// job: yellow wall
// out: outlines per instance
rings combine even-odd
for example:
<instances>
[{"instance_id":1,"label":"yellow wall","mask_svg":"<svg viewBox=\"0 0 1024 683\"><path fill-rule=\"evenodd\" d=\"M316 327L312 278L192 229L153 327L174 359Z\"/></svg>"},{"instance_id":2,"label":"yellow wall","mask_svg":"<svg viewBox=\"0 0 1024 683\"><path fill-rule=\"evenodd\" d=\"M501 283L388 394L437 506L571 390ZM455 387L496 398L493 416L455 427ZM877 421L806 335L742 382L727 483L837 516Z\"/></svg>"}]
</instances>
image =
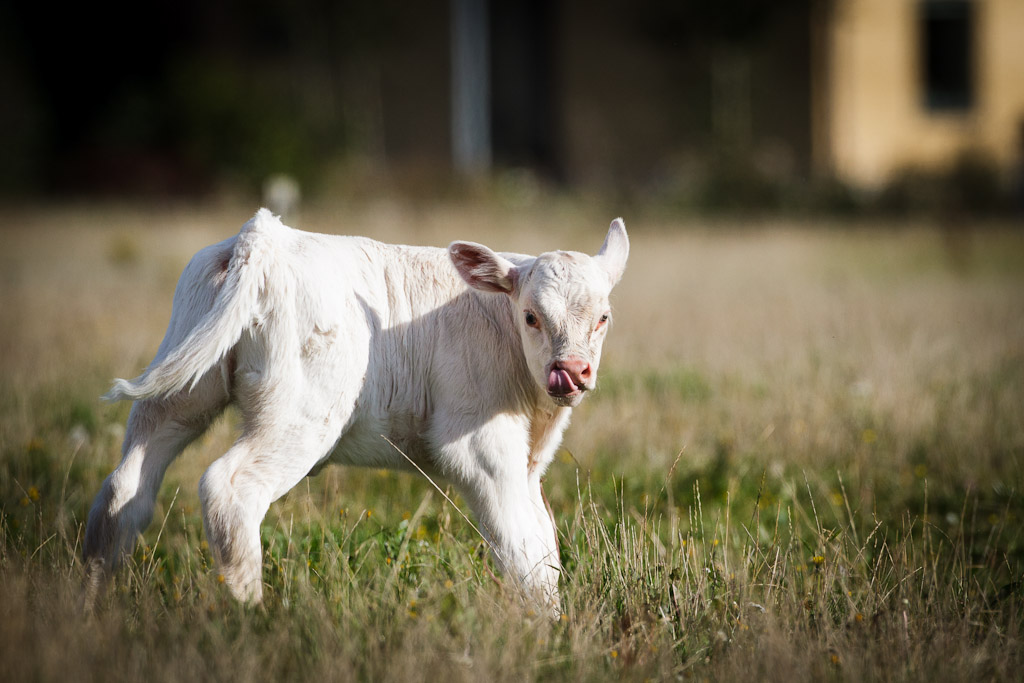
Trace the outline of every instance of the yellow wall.
<instances>
[{"instance_id":1,"label":"yellow wall","mask_svg":"<svg viewBox=\"0 0 1024 683\"><path fill-rule=\"evenodd\" d=\"M827 58L829 62L827 132L817 139L828 139L828 153L822 156L841 179L865 187L879 187L904 167L940 168L968 149L984 152L1004 168L1010 169L1020 154L1020 126L1024 118L1024 0L975 0L975 104L965 113L933 113L924 107L919 65L918 0L834 0Z\"/></svg>"}]
</instances>

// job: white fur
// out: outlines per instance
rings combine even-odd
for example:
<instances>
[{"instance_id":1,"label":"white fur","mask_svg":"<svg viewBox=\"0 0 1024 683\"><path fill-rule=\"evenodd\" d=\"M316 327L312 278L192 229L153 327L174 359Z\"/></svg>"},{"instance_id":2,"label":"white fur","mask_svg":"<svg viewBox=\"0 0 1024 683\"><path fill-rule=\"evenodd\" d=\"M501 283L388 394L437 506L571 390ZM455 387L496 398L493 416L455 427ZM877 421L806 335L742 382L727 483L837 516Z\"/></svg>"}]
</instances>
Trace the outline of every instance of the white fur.
<instances>
[{"instance_id":1,"label":"white fur","mask_svg":"<svg viewBox=\"0 0 1024 683\"><path fill-rule=\"evenodd\" d=\"M389 245L362 238L317 235L289 229L263 209L236 236L198 252L177 284L169 329L151 366L135 381L116 380L108 399L133 399L120 465L106 480L90 511L84 550L91 586L99 586L150 520L155 498L166 467L231 401L239 405L244 421L238 441L204 473L199 486L208 541L228 586L239 599L259 600L262 594L259 525L271 503L325 462L412 470L399 448L425 472L451 480L469 502L501 568L539 598L556 606L560 568L555 529L541 492L541 478L560 442L572 408L593 385L605 332L609 292L623 272L629 244L621 219L613 222L601 251L595 258L572 252L554 252L535 257L495 253L480 245L456 241L448 250ZM588 362L592 372L576 396L549 396L547 379L555 361ZM536 315L534 327L523 322L526 310Z\"/></svg>"}]
</instances>

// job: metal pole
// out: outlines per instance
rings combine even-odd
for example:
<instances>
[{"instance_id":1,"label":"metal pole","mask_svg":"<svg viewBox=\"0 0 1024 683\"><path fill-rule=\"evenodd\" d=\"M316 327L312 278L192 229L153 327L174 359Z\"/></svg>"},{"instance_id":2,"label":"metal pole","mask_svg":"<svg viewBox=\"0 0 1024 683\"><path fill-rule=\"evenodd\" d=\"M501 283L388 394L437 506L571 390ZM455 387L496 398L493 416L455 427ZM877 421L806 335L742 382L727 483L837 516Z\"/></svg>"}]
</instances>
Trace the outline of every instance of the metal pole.
<instances>
[{"instance_id":1,"label":"metal pole","mask_svg":"<svg viewBox=\"0 0 1024 683\"><path fill-rule=\"evenodd\" d=\"M455 171L465 174L473 175L487 172L491 166L490 65L490 50L488 12L488 0L451 0L452 28L451 32L452 158Z\"/></svg>"}]
</instances>

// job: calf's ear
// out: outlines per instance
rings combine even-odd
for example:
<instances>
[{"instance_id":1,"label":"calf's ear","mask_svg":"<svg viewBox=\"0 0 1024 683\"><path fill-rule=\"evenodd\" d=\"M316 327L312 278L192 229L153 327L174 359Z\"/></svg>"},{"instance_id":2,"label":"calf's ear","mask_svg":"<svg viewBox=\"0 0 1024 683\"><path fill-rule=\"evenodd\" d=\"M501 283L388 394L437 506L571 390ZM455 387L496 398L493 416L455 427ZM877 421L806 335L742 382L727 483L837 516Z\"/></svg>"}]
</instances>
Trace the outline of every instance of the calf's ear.
<instances>
[{"instance_id":1,"label":"calf's ear","mask_svg":"<svg viewBox=\"0 0 1024 683\"><path fill-rule=\"evenodd\" d=\"M611 224L603 245L594 258L608 275L612 285L616 285L621 278L624 271L629 251L629 242L624 223L621 218L616 218Z\"/></svg>"},{"instance_id":2,"label":"calf's ear","mask_svg":"<svg viewBox=\"0 0 1024 683\"><path fill-rule=\"evenodd\" d=\"M511 294L515 288L517 272L514 264L483 245L470 242L453 242L448 248L449 256L460 275L469 286L482 291L497 293Z\"/></svg>"}]
</instances>

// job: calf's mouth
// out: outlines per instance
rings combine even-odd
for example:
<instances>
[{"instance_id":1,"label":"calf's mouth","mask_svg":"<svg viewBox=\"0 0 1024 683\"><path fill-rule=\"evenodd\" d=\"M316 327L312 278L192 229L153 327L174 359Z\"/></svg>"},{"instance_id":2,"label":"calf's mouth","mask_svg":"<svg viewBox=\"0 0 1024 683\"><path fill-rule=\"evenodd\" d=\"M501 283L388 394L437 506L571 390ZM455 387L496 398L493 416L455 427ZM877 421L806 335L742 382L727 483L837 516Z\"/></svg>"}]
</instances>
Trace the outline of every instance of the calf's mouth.
<instances>
[{"instance_id":1,"label":"calf's mouth","mask_svg":"<svg viewBox=\"0 0 1024 683\"><path fill-rule=\"evenodd\" d=\"M547 389L549 394L553 396L566 396L581 393L584 389L578 381L573 379L569 372L564 369L555 367L551 369L548 375Z\"/></svg>"},{"instance_id":2,"label":"calf's mouth","mask_svg":"<svg viewBox=\"0 0 1024 683\"><path fill-rule=\"evenodd\" d=\"M575 406L581 401L584 394L589 388L583 379L577 376L565 368L555 365L549 371L547 377L547 392L554 402L561 406Z\"/></svg>"}]
</instances>

